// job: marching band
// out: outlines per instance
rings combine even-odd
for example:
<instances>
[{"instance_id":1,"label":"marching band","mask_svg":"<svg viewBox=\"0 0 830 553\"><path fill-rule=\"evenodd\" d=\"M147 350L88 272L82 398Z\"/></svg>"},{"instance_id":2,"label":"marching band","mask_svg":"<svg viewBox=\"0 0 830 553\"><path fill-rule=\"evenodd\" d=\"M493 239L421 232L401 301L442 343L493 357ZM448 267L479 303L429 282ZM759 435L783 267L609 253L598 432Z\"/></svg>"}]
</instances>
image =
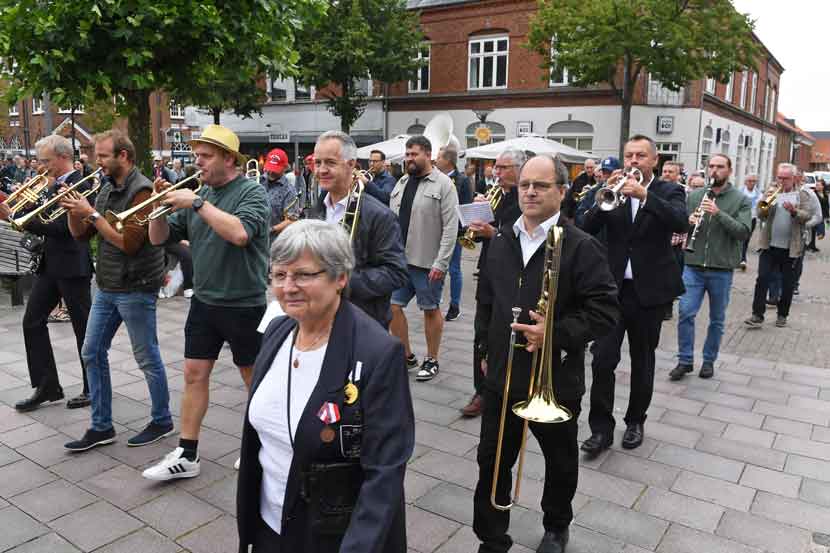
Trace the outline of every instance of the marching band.
<instances>
[{"instance_id":1,"label":"marching band","mask_svg":"<svg viewBox=\"0 0 830 553\"><path fill-rule=\"evenodd\" d=\"M677 381L694 370L694 319L707 292L710 319L699 377L711 378L718 353L734 269L745 269L746 244L758 218L761 225L761 262L749 328L762 326L767 292L775 273L783 275L776 325L785 326L792 299L797 259L805 247L803 230L816 215L808 192L797 188L795 168L784 163L778 170L778 185L752 200L732 184L732 159L721 153L709 158L705 178L693 177L696 188L678 184L676 163L657 175L658 153L652 138L635 134L624 145L622 163L614 157L587 164L574 187L560 158L508 149L496 158L491 185L472 201L491 210L493 218L457 229L458 189L431 163L440 149L455 149L448 136L416 136L407 143L408 174L397 181L383 168L384 153L372 151L370 172L359 170L355 140L340 130L319 135L299 190L283 176L290 163L281 149L269 151L263 168L243 155L235 132L212 124L192 144L196 162L187 179L160 171L154 182L140 173L132 141L118 130L94 136L98 169L82 179L67 139L52 135L35 145L43 171L24 182L0 204L0 215L40 243L34 285L22 321L32 395L14 405L21 413L63 399L46 320L61 298L66 303L77 343L83 379L82 393L66 402L69 408L92 406L88 431L64 447L76 453L115 442L108 349L122 322L126 325L136 362L148 383L151 422L126 443L135 447L154 443L175 432L156 322L157 294L165 273L165 248L187 243L193 258L192 296L184 329L184 364L178 447L142 473L146 479L168 481L200 475L199 433L208 409L213 367L226 343L250 397L245 415L240 470L240 551L304 550L406 552L402 485L407 461L413 449L414 423L406 368L418 369L403 308L415 295L424 314L429 351L415 378L424 382L438 375L441 288L456 241L470 250L482 245L478 260L472 370L476 388L462 415L481 418L477 483L473 497L473 527L482 552L506 552L511 546L510 507L517 503L528 429L537 439L545 464L541 500L544 534L537 552L560 553L567 548L581 449L592 459L615 443L615 370L621 360L623 338L628 337L631 373L621 446L631 450L643 444L655 377L655 354L663 324L675 299L680 298L678 364L669 377ZM591 353L590 436L578 445L577 424L585 391L585 352ZM286 316L264 321L268 284ZM96 291L91 297L93 262L88 241L97 234ZM512 489L512 468L519 460L516 488Z\"/></svg>"}]
</instances>

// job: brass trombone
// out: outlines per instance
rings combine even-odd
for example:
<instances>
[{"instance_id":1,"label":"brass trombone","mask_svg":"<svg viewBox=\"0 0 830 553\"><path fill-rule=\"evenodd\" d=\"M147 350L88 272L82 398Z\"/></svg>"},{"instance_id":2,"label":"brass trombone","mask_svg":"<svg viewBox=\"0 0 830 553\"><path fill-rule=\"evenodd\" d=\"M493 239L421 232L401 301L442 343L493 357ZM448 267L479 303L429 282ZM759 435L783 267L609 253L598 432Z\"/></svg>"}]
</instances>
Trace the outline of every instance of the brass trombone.
<instances>
[{"instance_id":1,"label":"brass trombone","mask_svg":"<svg viewBox=\"0 0 830 553\"><path fill-rule=\"evenodd\" d=\"M636 178L639 185L642 184L644 178L642 172L634 166L624 170L622 174L618 177L618 182L612 186L607 185L596 192L597 203L602 211L610 211L621 205L625 204L627 197L621 194L621 190L625 185L628 178Z\"/></svg>"},{"instance_id":2,"label":"brass trombone","mask_svg":"<svg viewBox=\"0 0 830 553\"><path fill-rule=\"evenodd\" d=\"M780 184L773 192L758 202L757 206L758 214L766 218L768 216L771 209L776 203L777 199L780 194L782 190Z\"/></svg>"},{"instance_id":3,"label":"brass trombone","mask_svg":"<svg viewBox=\"0 0 830 553\"><path fill-rule=\"evenodd\" d=\"M487 190L486 199L489 204L492 211L495 212L502 200L504 193L502 188L497 181ZM462 237L457 240L465 249L475 249L475 231L468 228Z\"/></svg>"},{"instance_id":4,"label":"brass trombone","mask_svg":"<svg viewBox=\"0 0 830 553\"><path fill-rule=\"evenodd\" d=\"M131 208L119 213L108 211L105 216L108 223L119 232L123 232L126 222L133 217L137 223L142 226L147 224L151 221L167 215L174 209L166 204L158 207L145 217L141 217L137 214L148 206L160 201L172 191L186 189L185 184L193 180L197 180L203 172L201 170L188 177L151 196L146 200ZM197 187L192 189L195 193L203 186L199 183Z\"/></svg>"},{"instance_id":5,"label":"brass trombone","mask_svg":"<svg viewBox=\"0 0 830 553\"><path fill-rule=\"evenodd\" d=\"M246 172L245 174L246 178L254 180L259 182L261 175L257 159L252 159L247 160L246 167Z\"/></svg>"},{"instance_id":6,"label":"brass trombone","mask_svg":"<svg viewBox=\"0 0 830 553\"><path fill-rule=\"evenodd\" d=\"M299 201L300 195L298 192L293 198L286 206L283 210L283 220L295 221L299 219L298 215L291 213L291 211Z\"/></svg>"},{"instance_id":7,"label":"brass trombone","mask_svg":"<svg viewBox=\"0 0 830 553\"><path fill-rule=\"evenodd\" d=\"M548 232L545 247L544 269L542 279L542 291L535 310L544 317L544 333L542 343L532 354L528 399L517 403L512 406L513 413L524 420L514 492L512 501L506 505L499 504L496 499L496 491L498 480L505 421L513 361L514 350L517 346L515 330L511 330L509 350L505 378L494 469L490 500L493 507L498 510L509 510L518 500L526 448L527 433L530 421L541 423L560 423L569 421L574 417L568 409L558 404L553 387L554 343L554 313L560 269L563 233L563 228L554 225ZM514 324L521 311L517 306L512 311Z\"/></svg>"},{"instance_id":8,"label":"brass trombone","mask_svg":"<svg viewBox=\"0 0 830 553\"><path fill-rule=\"evenodd\" d=\"M35 204L41 200L42 194L46 189L49 183L49 181L46 170L28 180L19 186L19 188L9 195L2 203L10 209L9 219L11 220L14 214Z\"/></svg>"},{"instance_id":9,"label":"brass trombone","mask_svg":"<svg viewBox=\"0 0 830 553\"><path fill-rule=\"evenodd\" d=\"M365 188L364 179L368 182L372 180L373 176L370 172L358 169L353 170L353 183L349 190L346 211L341 221L341 225L349 235L350 243L354 244L354 239L356 235L359 222L361 208L363 195Z\"/></svg>"},{"instance_id":10,"label":"brass trombone","mask_svg":"<svg viewBox=\"0 0 830 553\"><path fill-rule=\"evenodd\" d=\"M70 185L35 209L28 213L16 219L10 219L10 223L17 231L22 231L27 224L37 217L44 223L49 223L55 221L66 213L66 209L58 205L63 198L73 196L78 194L78 189L89 180L93 180L93 186L88 190L79 195L84 197L88 197L100 188L100 174L103 170L99 168L88 176Z\"/></svg>"}]
</instances>

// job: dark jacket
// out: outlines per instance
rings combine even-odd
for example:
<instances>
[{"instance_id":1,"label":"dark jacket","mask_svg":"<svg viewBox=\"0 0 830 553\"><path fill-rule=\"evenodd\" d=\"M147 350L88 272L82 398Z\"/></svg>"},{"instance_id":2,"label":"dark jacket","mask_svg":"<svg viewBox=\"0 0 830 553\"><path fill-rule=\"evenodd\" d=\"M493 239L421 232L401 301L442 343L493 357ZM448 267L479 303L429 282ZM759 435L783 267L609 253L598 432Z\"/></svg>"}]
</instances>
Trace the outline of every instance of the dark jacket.
<instances>
[{"instance_id":1,"label":"dark jacket","mask_svg":"<svg viewBox=\"0 0 830 553\"><path fill-rule=\"evenodd\" d=\"M385 205L388 206L390 199L390 195L397 181L390 173L385 170L383 170L373 177L366 185L366 191Z\"/></svg>"},{"instance_id":2,"label":"dark jacket","mask_svg":"<svg viewBox=\"0 0 830 553\"><path fill-rule=\"evenodd\" d=\"M672 232L683 233L689 229L684 190L675 184L659 180L655 178L648 188L645 205L641 205L636 215L636 219L632 221L630 199L612 211L602 211L596 204L588 210L584 219L584 231L594 235L604 228L606 232L609 264L618 286L621 287L627 263L631 259L634 289L642 306L650 307L667 304L684 293L684 288L677 259L671 245Z\"/></svg>"},{"instance_id":3,"label":"dark jacket","mask_svg":"<svg viewBox=\"0 0 830 553\"><path fill-rule=\"evenodd\" d=\"M575 196L580 193L585 186L592 186L596 183L594 175L589 175L583 170L575 179L567 191L562 203L562 212L568 219L574 219L575 213L576 213L577 203Z\"/></svg>"},{"instance_id":4,"label":"dark jacket","mask_svg":"<svg viewBox=\"0 0 830 553\"><path fill-rule=\"evenodd\" d=\"M149 239L145 238L144 242L136 254L131 256L103 239L99 240L96 271L96 281L100 289L109 292L157 292L162 283L165 267L163 248L152 245ZM136 194L143 190L152 190L152 182L139 172L137 168L133 168L126 178L122 188L114 188L112 179L106 178L96 199L95 208L102 215L110 211L117 213L124 211L130 206Z\"/></svg>"},{"instance_id":5,"label":"dark jacket","mask_svg":"<svg viewBox=\"0 0 830 553\"><path fill-rule=\"evenodd\" d=\"M584 376L584 350L587 343L609 332L620 317L617 288L608 267L604 249L600 242L560 218L560 225L564 230L557 296L554 307L553 358L554 388L558 399L578 401L585 391ZM528 310L536 311L541 292L545 253L544 244L539 247L524 268L520 241L512 227L505 226L491 242L486 261L487 269L480 274L478 309L476 315L477 340L481 353L486 353L488 366L485 386L501 395L503 390L512 318L511 309L515 306L522 307L519 323L532 323ZM529 374L532 355L521 349L515 349L509 396L513 398L526 398L529 385ZM517 343L525 343L524 337L519 333Z\"/></svg>"},{"instance_id":6,"label":"dark jacket","mask_svg":"<svg viewBox=\"0 0 830 553\"><path fill-rule=\"evenodd\" d=\"M71 234L68 227L67 217L65 214L56 220L47 224L36 217L27 224L25 230L34 234L45 237L43 258L39 266L38 274L45 274L56 279L84 277L90 277L92 273L92 264L88 241L76 241ZM64 181L64 185L71 185L82 179L80 172L74 171ZM51 198L59 191L55 186L51 186L47 197ZM79 193L89 189L88 181L80 187Z\"/></svg>"},{"instance_id":7,"label":"dark jacket","mask_svg":"<svg viewBox=\"0 0 830 553\"><path fill-rule=\"evenodd\" d=\"M320 376L300 419L294 439L294 454L288 478L282 517L281 547L283 552L324 553L405 553L407 549L403 484L406 465L414 449L414 417L402 344L382 329L363 312L344 300L337 312ZM357 488L356 503L345 535L319 537L310 528L309 505L301 495L301 482L312 463L338 463L353 462L361 480L344 482L344 486ZM259 521L262 468L257 458L262 444L251 424L247 410L243 428L237 496L237 520L241 553L247 553ZM346 418L357 417L344 402L344 388L358 361L362 362L361 377L355 383L359 391L358 402L362 427L362 446L358 458L347 458L342 454L340 426ZM297 324L291 319L282 317L271 322L264 335L261 349L256 361L251 389L252 398L270 367L281 345L289 337ZM337 403L343 419L333 425L336 438L330 443L324 443L319 435L324 424L316 414L325 402Z\"/></svg>"},{"instance_id":8,"label":"dark jacket","mask_svg":"<svg viewBox=\"0 0 830 553\"><path fill-rule=\"evenodd\" d=\"M686 251L684 255L685 265L708 269L724 269L731 270L737 268L741 262L743 243L749 238L751 221L751 201L746 195L729 183L714 199L719 211L715 217L705 214L695 239L694 252ZM706 189L697 189L690 194L687 201L687 211L690 215L699 207ZM691 240L693 227L689 227L687 240Z\"/></svg>"},{"instance_id":9,"label":"dark jacket","mask_svg":"<svg viewBox=\"0 0 830 553\"><path fill-rule=\"evenodd\" d=\"M458 196L458 201L459 205L472 203L473 199L473 192L469 182L469 178L457 169L456 168L450 178L455 186ZM464 233L460 221L458 226L459 230L459 237Z\"/></svg>"},{"instance_id":10,"label":"dark jacket","mask_svg":"<svg viewBox=\"0 0 830 553\"><path fill-rule=\"evenodd\" d=\"M403 286L408 280L407 263L402 244L398 219L391 210L369 194L362 194L358 231L352 244L356 263L349 284L349 300L362 309L386 328L391 320L390 300L393 291ZM313 216L325 220L325 195L321 195L317 208L313 211Z\"/></svg>"}]
</instances>

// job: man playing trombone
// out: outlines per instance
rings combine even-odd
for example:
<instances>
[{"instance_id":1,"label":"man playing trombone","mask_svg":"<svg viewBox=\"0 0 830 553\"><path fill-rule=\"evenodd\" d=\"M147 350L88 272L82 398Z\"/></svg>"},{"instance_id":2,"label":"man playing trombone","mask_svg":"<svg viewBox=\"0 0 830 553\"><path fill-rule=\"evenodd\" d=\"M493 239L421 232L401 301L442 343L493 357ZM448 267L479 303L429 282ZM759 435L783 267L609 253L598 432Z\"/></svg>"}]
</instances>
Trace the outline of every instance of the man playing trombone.
<instances>
[{"instance_id":1,"label":"man playing trombone","mask_svg":"<svg viewBox=\"0 0 830 553\"><path fill-rule=\"evenodd\" d=\"M571 503L577 487L578 461L577 423L584 386L584 349L588 342L612 330L619 316L616 287L605 256L604 248L593 238L565 221L559 212L567 181L567 171L559 159L540 154L527 162L521 171L517 190L522 216L505 226L490 242L484 268L480 274L476 328L480 329L486 369L480 443L478 449L479 480L475 490L473 528L481 543L478 553L502 553L509 550L513 542L508 534L510 505L518 501L517 492L511 495L511 470L523 445L524 421L508 407L527 398L532 372L547 374L556 398L545 409L562 412L560 405L570 412L558 422L528 424L545 457L545 476L541 503L545 533L537 553L563 553L568 541L568 529L573 517ZM545 306L553 321L549 327L539 305L542 295L553 300ZM551 254L550 236L559 236L560 254ZM542 352L550 352L547 363L532 367ZM544 289L543 273L552 277ZM511 336L511 329L520 336Z\"/></svg>"},{"instance_id":2,"label":"man playing trombone","mask_svg":"<svg viewBox=\"0 0 830 553\"><path fill-rule=\"evenodd\" d=\"M160 354L156 326L157 293L164 277L164 255L162 250L153 246L147 238L147 229L136 220L127 221L119 232L101 213L120 212L145 202L152 193L152 183L137 169L135 148L129 138L117 129L94 136L97 162L107 178L98 195L93 209L85 197L67 196L60 204L69 211L69 230L78 241L86 242L97 233L100 238L97 255L96 278L98 289L93 301L82 353L89 381L91 408L91 426L81 439L67 443L64 448L76 452L111 443L116 439L112 419L112 398L108 354L111 342L122 322L126 325L136 362L145 375L151 399L151 422L138 434L128 439L127 446L141 446L155 442L173 433L173 424L169 409L169 394L165 369Z\"/></svg>"},{"instance_id":3,"label":"man playing trombone","mask_svg":"<svg viewBox=\"0 0 830 553\"><path fill-rule=\"evenodd\" d=\"M163 216L151 217L149 231L151 243L159 245L189 240L194 264L194 291L184 331L185 341L184 387L181 411L181 433L179 446L158 463L144 471L143 477L153 480L196 477L200 472L198 443L202 421L208 408L210 376L224 343L229 343L233 360L246 386L250 387L253 365L259 350L262 335L256 330L266 308L270 212L264 188L241 173L239 167L246 159L239 151L239 139L231 130L218 125L208 125L200 137L190 141L203 184L198 190L183 188L170 191L161 198L161 203L175 211L168 219ZM156 188L166 188L169 183L157 179Z\"/></svg>"},{"instance_id":4,"label":"man playing trombone","mask_svg":"<svg viewBox=\"0 0 830 553\"><path fill-rule=\"evenodd\" d=\"M76 340L83 379L83 389L79 395L67 401L68 409L89 406L87 377L81 354L91 302L90 287L92 268L88 244L77 242L72 238L65 214L45 223L51 212L42 211L40 216L30 216L23 230L44 237L43 254L36 271L36 275L23 319L23 333L31 385L35 390L32 396L17 403L14 407L20 411L31 411L43 403L63 399L64 395L60 384L47 324L49 315L62 297L66 303ZM80 181L82 176L72 165L73 150L69 140L59 135L48 135L35 144L37 155L48 171L47 176L55 181L48 189L47 198L53 198L62 186L68 186ZM9 215L8 206L1 204L0 213Z\"/></svg>"}]
</instances>

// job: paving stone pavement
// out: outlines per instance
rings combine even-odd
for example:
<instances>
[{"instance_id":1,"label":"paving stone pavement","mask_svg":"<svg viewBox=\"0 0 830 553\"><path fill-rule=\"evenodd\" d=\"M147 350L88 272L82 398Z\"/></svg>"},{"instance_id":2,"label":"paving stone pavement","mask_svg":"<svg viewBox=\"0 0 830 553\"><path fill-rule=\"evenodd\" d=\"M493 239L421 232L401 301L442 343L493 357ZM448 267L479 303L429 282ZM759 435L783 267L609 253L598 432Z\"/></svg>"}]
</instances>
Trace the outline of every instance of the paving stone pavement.
<instances>
[{"instance_id":1,"label":"paving stone pavement","mask_svg":"<svg viewBox=\"0 0 830 553\"><path fill-rule=\"evenodd\" d=\"M830 541L830 349L822 328L830 313L830 260L824 253L808 256L799 297L794 302L789 327L746 331L741 321L748 316L758 257L751 254L749 271L736 274L721 355L713 380L702 380L692 375L678 383L668 382L668 371L675 365L676 319L663 325L654 396L643 446L630 452L619 448L620 431L613 447L595 460L582 459L569 553L800 553L825 551ZM88 424L88 411L50 406L28 414L15 413L12 403L30 394L21 329L22 309L0 308L0 552L156 552L229 553L237 551L235 520L235 470L246 392L225 349L212 378L211 403L201 440L203 468L200 478L161 485L143 480L139 472L177 445L176 435L146 448L126 448L126 439L142 428L148 416L148 393L123 328L114 340L111 358L117 443L78 456L63 452L62 443L80 435ZM472 553L478 548L471 526L479 421L461 418L459 410L470 397L475 252L464 252L463 318L445 325L439 377L428 383L411 383L416 416L416 447L406 477L408 539L411 553ZM512 512L513 552L534 552L542 535L540 502L543 459L531 435L521 502ZM168 372L172 408L178 416L182 390L183 328L189 302L179 297L159 302L159 338ZM67 396L78 391L80 369L69 324L51 324L50 330ZM620 421L628 400L629 362L624 359L618 370L616 414ZM425 351L420 313L408 310L414 347L420 357ZM579 440L588 437L586 397L580 422ZM696 322L699 343L705 333L706 308Z\"/></svg>"}]
</instances>

